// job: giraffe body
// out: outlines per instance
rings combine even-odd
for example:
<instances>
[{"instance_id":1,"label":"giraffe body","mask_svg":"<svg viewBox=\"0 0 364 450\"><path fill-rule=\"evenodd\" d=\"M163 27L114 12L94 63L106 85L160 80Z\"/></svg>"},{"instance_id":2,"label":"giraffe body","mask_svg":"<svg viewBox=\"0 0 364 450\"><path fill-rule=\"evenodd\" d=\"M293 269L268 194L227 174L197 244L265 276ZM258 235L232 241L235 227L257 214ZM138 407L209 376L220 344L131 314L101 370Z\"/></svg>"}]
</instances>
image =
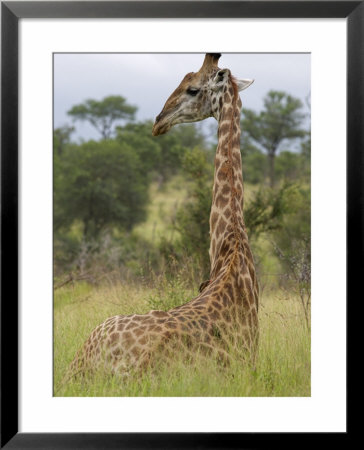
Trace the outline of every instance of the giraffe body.
<instances>
[{"instance_id":1,"label":"giraffe body","mask_svg":"<svg viewBox=\"0 0 364 450\"><path fill-rule=\"evenodd\" d=\"M250 331L252 326L257 328L257 315L247 315L244 311L254 309L255 305L250 296L246 296L241 293L244 282L243 276L236 270L232 254L230 262L232 267L224 271L195 298L189 302L165 312L154 310L142 315L119 315L109 318L99 326L95 328L73 361L71 368L74 373L85 370L92 370L96 368L107 369L114 373L127 373L130 368L141 369L171 354L169 352L179 348L191 357L197 352L207 354L214 353L225 361L229 359L228 352L232 347L242 346L239 350L245 350L250 353L254 344L254 337ZM238 303L231 300L235 296L240 298Z\"/></svg>"},{"instance_id":2,"label":"giraffe body","mask_svg":"<svg viewBox=\"0 0 364 450\"><path fill-rule=\"evenodd\" d=\"M115 373L127 373L130 368L141 369L164 358L168 359L178 349L192 355L198 351L207 355L215 355L226 361L229 357L229 349L234 348L255 356L258 339L258 287L253 258L250 248L243 217L243 186L240 147L240 120L241 102L238 92L252 84L251 80L235 80L228 69L219 70L217 64L220 54L207 54L199 72L187 74L181 83L168 99L161 113L157 116L153 129L153 135L165 134L176 123L199 121L213 115L218 121L218 145L216 154L212 204L210 218L210 251L211 269L209 282L203 284L200 294L187 303L167 311L151 311L145 315L116 316L109 318L93 331L71 364L71 372L76 373L100 367Z\"/></svg>"}]
</instances>

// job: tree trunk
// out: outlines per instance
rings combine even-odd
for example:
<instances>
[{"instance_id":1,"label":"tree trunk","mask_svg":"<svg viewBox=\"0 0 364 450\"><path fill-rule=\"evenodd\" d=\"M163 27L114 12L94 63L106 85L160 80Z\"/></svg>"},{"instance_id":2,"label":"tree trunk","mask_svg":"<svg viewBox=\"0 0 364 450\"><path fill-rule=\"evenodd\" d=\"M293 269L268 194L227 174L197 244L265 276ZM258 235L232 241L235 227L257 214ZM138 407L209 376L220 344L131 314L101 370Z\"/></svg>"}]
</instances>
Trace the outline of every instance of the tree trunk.
<instances>
[{"instance_id":1,"label":"tree trunk","mask_svg":"<svg viewBox=\"0 0 364 450\"><path fill-rule=\"evenodd\" d=\"M274 165L275 161L275 153L276 152L272 151L268 153L269 169L269 177L270 187L273 188L275 184L275 169Z\"/></svg>"}]
</instances>

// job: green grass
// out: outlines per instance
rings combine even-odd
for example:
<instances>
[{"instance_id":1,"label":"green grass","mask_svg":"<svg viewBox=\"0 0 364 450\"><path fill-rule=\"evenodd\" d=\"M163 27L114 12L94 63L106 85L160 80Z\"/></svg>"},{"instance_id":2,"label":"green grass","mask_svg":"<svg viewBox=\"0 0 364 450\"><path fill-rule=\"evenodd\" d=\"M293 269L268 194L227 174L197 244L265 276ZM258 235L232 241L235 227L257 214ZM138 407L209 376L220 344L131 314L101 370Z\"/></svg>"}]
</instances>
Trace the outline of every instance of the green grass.
<instances>
[{"instance_id":1,"label":"green grass","mask_svg":"<svg viewBox=\"0 0 364 450\"><path fill-rule=\"evenodd\" d=\"M156 307L166 310L177 303L189 300L197 290L187 286L177 277L176 282L171 282L162 277L153 287L121 283L95 287L83 283L65 286L55 291L54 304L54 392L55 396L310 396L310 334L306 327L304 317L298 298L283 292L278 292L264 295L261 301L260 316L260 344L259 355L255 370L233 357L231 364L227 367L222 366L213 360L197 360L189 364L177 355L173 364L146 371L141 375L131 375L126 378L101 374L89 378L62 383L66 371L77 350L83 343L94 327L110 316L118 314L144 313Z\"/></svg>"},{"instance_id":2,"label":"green grass","mask_svg":"<svg viewBox=\"0 0 364 450\"><path fill-rule=\"evenodd\" d=\"M178 237L178 233L171 226L176 214L177 210L181 206L187 195L186 182L181 176L175 176L160 189L158 187L158 183L151 183L149 194L151 200L148 206L146 221L136 226L133 231L136 236L140 236L152 243L157 245L160 241L162 237L167 238L170 242Z\"/></svg>"}]
</instances>

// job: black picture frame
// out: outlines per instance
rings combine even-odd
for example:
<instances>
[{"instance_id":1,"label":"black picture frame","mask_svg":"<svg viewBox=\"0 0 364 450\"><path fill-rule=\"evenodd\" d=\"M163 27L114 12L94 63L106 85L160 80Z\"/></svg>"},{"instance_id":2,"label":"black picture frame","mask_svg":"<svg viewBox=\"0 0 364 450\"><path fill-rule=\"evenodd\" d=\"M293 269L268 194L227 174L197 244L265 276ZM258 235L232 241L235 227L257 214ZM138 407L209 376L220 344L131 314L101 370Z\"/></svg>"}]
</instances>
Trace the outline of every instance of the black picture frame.
<instances>
[{"instance_id":1,"label":"black picture frame","mask_svg":"<svg viewBox=\"0 0 364 450\"><path fill-rule=\"evenodd\" d=\"M351 296L356 292L363 273L362 242L364 210L363 206L364 130L364 1L239 1L105 1L39 2L5 1L1 3L1 221L1 448L18 449L126 449L153 448L157 449L208 448L255 448L275 445L288 446L305 445L312 436L308 433L299 434L263 433L37 433L18 433L18 427L18 266L19 260L18 229L18 151L18 21L22 18L252 18L347 18L347 231L347 306ZM334 433L336 443L346 444L351 430L348 424L347 433ZM327 434L316 433L314 437L316 444L328 438Z\"/></svg>"}]
</instances>

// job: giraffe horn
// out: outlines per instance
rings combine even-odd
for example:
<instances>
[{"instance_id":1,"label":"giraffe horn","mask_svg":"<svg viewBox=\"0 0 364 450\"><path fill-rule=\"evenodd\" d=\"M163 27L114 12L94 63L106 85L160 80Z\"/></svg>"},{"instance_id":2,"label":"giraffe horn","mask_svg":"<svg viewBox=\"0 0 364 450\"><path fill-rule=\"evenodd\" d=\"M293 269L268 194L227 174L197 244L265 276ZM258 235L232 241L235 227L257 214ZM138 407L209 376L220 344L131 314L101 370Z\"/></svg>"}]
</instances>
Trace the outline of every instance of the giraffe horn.
<instances>
[{"instance_id":1,"label":"giraffe horn","mask_svg":"<svg viewBox=\"0 0 364 450\"><path fill-rule=\"evenodd\" d=\"M200 72L206 71L212 67L217 67L218 61L221 56L221 53L206 53L203 64L200 70Z\"/></svg>"}]
</instances>

